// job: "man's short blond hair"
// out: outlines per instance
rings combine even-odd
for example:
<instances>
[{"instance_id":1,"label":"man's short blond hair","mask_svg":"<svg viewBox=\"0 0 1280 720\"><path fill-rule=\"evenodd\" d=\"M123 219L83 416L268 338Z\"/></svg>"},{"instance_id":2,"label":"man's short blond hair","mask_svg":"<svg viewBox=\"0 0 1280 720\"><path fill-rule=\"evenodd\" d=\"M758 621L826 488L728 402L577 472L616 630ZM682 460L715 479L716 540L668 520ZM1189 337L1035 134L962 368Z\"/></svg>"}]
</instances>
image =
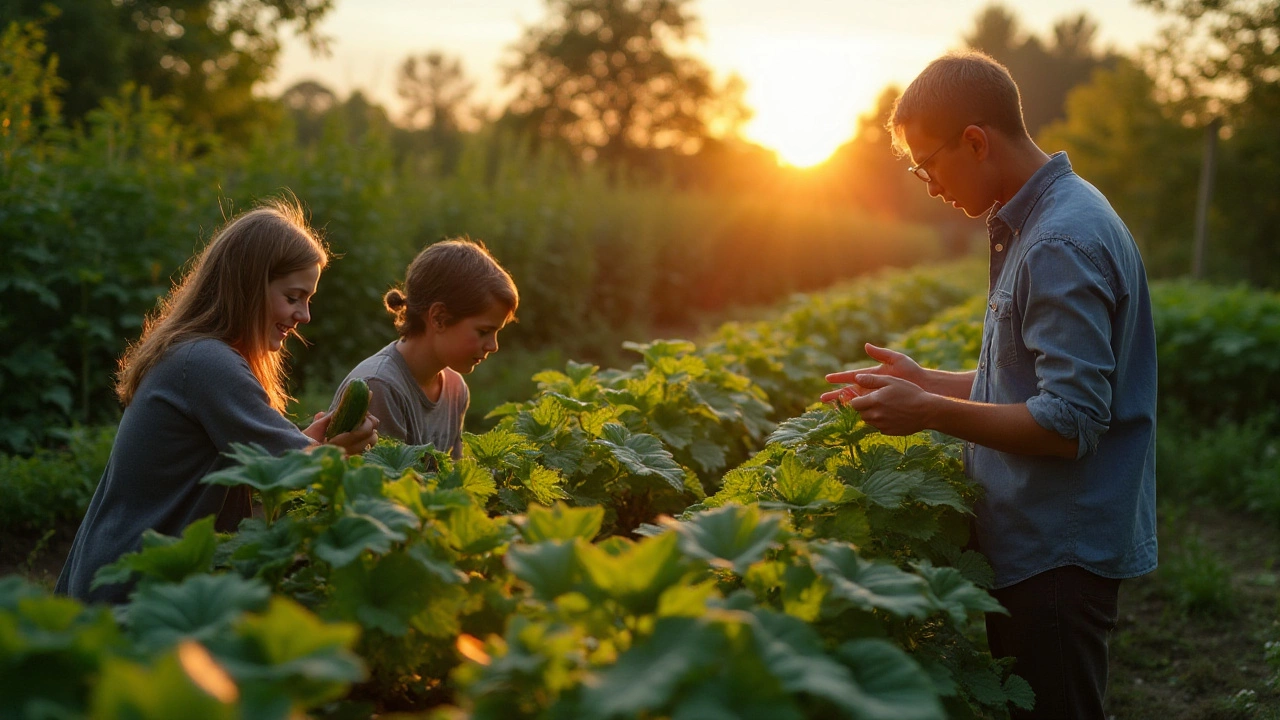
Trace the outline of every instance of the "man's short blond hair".
<instances>
[{"instance_id":1,"label":"man's short blond hair","mask_svg":"<svg viewBox=\"0 0 1280 720\"><path fill-rule=\"evenodd\" d=\"M1027 137L1018 87L1006 67L980 51L961 51L949 53L931 62L910 84L895 103L886 126L892 138L893 149L900 157L909 153L904 134L904 126L914 122L924 133L937 138L948 137L969 125L981 123L1012 138Z\"/></svg>"}]
</instances>

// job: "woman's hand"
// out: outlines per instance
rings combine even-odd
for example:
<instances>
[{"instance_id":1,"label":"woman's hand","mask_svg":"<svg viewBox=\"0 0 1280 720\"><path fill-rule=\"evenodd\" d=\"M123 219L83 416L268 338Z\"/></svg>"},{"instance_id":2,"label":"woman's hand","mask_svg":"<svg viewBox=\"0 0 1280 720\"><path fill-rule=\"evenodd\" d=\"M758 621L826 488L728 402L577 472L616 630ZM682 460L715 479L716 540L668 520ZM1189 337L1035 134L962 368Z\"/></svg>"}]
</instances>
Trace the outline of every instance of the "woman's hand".
<instances>
[{"instance_id":1,"label":"woman's hand","mask_svg":"<svg viewBox=\"0 0 1280 720\"><path fill-rule=\"evenodd\" d=\"M325 433L333 413L320 412L315 415L312 424L302 432L318 444L328 444L336 446L342 449L345 455L353 455L360 454L375 444L378 438L377 428L381 422L373 415L368 413L362 424L349 432L343 433L326 440Z\"/></svg>"}]
</instances>

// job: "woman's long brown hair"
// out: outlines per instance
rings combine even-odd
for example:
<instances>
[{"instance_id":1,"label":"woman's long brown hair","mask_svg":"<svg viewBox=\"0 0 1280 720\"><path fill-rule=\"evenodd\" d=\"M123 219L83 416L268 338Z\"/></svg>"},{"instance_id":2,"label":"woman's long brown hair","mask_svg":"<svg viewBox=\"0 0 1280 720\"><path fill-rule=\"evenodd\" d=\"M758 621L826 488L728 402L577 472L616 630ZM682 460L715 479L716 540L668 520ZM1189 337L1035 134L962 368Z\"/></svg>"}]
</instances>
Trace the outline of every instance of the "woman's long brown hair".
<instances>
[{"instance_id":1,"label":"woman's long brown hair","mask_svg":"<svg viewBox=\"0 0 1280 720\"><path fill-rule=\"evenodd\" d=\"M325 245L309 227L299 203L292 199L271 199L229 221L216 234L191 267L147 319L140 339L129 347L119 361L116 392L121 403L128 407L145 375L176 343L195 338L214 338L226 342L242 354L266 392L271 406L283 413L289 399L284 378L284 350L271 352L267 340L267 287L270 282L303 269L328 266L329 253Z\"/></svg>"}]
</instances>

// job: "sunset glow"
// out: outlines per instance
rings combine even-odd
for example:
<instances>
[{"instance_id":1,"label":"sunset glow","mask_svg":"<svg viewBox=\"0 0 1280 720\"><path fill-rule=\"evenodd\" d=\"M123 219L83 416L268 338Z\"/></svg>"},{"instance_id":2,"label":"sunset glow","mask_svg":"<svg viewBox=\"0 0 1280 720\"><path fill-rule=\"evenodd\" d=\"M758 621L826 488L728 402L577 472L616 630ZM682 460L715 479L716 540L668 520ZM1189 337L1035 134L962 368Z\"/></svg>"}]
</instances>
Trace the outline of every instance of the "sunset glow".
<instances>
[{"instance_id":1,"label":"sunset glow","mask_svg":"<svg viewBox=\"0 0 1280 720\"><path fill-rule=\"evenodd\" d=\"M727 64L734 66L747 83L746 102L756 114L742 131L746 138L778 152L780 162L798 167L808 167L823 162L841 145L853 136L857 116L870 110L880 89L891 80L891 76L881 68L872 43L849 37L799 36L758 36L733 44L732 58L725 58Z\"/></svg>"}]
</instances>

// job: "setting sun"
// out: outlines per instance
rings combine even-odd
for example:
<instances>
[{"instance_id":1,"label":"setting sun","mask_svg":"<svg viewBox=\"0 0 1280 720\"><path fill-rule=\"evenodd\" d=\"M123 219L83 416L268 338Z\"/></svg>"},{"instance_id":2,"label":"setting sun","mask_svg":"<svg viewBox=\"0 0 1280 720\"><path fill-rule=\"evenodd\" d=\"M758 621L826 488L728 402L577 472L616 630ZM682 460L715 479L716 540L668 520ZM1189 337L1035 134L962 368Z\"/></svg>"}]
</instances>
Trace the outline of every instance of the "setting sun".
<instances>
[{"instance_id":1,"label":"setting sun","mask_svg":"<svg viewBox=\"0 0 1280 720\"><path fill-rule=\"evenodd\" d=\"M774 36L763 40L757 35L735 52L734 62L747 84L746 101L756 114L744 129L744 136L778 152L780 161L796 167L808 167L823 162L842 144L851 139L855 131L857 117L871 108L877 94L888 81L876 60L870 43L863 40L851 41L848 37Z\"/></svg>"}]
</instances>

